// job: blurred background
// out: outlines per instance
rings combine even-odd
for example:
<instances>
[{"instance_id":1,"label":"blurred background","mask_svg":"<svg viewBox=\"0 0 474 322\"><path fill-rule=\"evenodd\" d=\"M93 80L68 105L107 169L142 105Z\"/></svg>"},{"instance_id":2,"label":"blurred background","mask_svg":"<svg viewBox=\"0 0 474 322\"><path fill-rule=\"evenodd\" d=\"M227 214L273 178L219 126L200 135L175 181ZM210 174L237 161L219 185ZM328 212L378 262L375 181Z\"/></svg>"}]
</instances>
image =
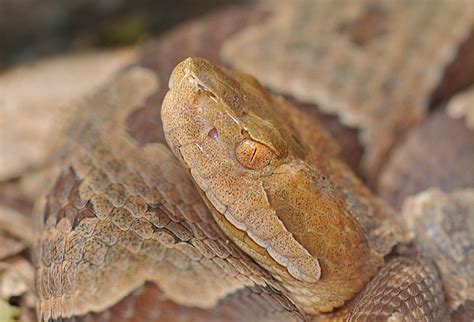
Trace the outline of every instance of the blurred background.
<instances>
[{"instance_id":1,"label":"blurred background","mask_svg":"<svg viewBox=\"0 0 474 322\"><path fill-rule=\"evenodd\" d=\"M190 0L161 0L157 1L147 0L130 1L124 0L73 0L69 1L53 0L0 0L0 67L4 68L9 65L41 57L66 50L74 50L90 48L108 48L129 45L138 44L171 28L178 23L216 9L245 1L209 0L196 1Z\"/></svg>"}]
</instances>

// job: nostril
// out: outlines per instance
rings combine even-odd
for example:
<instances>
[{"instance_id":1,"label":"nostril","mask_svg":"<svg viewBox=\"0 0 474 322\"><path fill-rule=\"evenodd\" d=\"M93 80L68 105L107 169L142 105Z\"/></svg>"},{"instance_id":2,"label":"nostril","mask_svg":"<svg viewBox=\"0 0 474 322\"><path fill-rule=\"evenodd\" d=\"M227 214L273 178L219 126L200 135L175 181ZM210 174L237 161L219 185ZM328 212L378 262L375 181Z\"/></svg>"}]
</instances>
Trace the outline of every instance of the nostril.
<instances>
[{"instance_id":1,"label":"nostril","mask_svg":"<svg viewBox=\"0 0 474 322\"><path fill-rule=\"evenodd\" d=\"M213 127L208 133L208 136L212 138L215 141L219 141L219 135L216 128Z\"/></svg>"}]
</instances>

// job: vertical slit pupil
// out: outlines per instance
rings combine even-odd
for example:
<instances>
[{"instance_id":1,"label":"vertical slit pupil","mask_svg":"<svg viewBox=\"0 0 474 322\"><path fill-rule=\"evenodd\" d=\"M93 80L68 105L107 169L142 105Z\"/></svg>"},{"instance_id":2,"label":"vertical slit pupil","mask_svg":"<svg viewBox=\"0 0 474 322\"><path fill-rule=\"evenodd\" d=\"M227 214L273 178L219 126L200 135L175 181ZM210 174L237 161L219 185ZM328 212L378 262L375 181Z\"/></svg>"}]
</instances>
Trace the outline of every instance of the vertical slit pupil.
<instances>
[{"instance_id":1,"label":"vertical slit pupil","mask_svg":"<svg viewBox=\"0 0 474 322\"><path fill-rule=\"evenodd\" d=\"M250 161L250 163L254 163L253 162L255 159L257 152L257 148L254 148L252 154Z\"/></svg>"}]
</instances>

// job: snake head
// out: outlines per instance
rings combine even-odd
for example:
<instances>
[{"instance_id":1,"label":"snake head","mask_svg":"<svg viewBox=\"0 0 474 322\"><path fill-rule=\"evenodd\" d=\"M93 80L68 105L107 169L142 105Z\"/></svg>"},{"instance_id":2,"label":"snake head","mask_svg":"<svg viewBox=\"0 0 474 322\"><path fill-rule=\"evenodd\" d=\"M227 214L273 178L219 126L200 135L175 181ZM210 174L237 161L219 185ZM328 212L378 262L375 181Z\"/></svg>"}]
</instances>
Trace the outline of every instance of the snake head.
<instances>
[{"instance_id":1,"label":"snake head","mask_svg":"<svg viewBox=\"0 0 474 322\"><path fill-rule=\"evenodd\" d=\"M227 71L201 58L188 58L176 67L171 76L169 83L170 93L167 97L167 102L177 97L170 94L174 92L180 92L178 100L182 102L182 94L187 93L194 102L187 105L188 109L180 114L180 118L167 114L166 108L162 115L164 120L170 119L173 126L172 131L179 132L180 145L190 142L204 141L209 137L225 146L228 151L233 150L237 159L241 161L244 167L260 169L269 164L273 158L270 156L284 157L291 152L291 144L295 150L300 148L283 125L285 121L282 113L275 113L275 108L268 94L256 79L249 75L232 71ZM255 151L251 155L249 162L244 161L249 149ZM261 155L266 162L259 162Z\"/></svg>"},{"instance_id":2,"label":"snake head","mask_svg":"<svg viewBox=\"0 0 474 322\"><path fill-rule=\"evenodd\" d=\"M375 260L372 256L359 223L352 217L342 196L331 181L331 176L324 167L308 163L305 157L305 151L289 123L288 111L281 108L283 100L271 95L251 76L224 69L200 58L188 58L179 64L173 71L169 84L170 89L165 98L162 109L163 126L167 142L189 172L204 200L210 208L216 221L229 238L269 272L291 294L294 301L310 312L329 311L341 305L363 286L364 282L376 272Z\"/></svg>"}]
</instances>

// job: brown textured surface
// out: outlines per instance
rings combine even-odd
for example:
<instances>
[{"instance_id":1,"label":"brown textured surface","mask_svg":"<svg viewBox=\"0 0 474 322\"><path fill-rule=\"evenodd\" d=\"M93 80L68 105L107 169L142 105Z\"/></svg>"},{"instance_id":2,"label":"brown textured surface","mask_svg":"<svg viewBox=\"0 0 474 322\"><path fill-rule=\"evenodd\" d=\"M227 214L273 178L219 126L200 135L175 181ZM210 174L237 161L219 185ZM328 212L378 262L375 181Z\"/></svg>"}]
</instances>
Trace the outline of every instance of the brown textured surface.
<instances>
[{"instance_id":1,"label":"brown textured surface","mask_svg":"<svg viewBox=\"0 0 474 322\"><path fill-rule=\"evenodd\" d=\"M409 134L403 143L395 149L380 175L377 192L388 202L395 207L400 208L404 199L408 196L413 195L430 187L439 187L446 192L459 188L474 186L474 131L467 128L464 119L454 119L447 115L445 108L436 111Z\"/></svg>"},{"instance_id":2,"label":"brown textured surface","mask_svg":"<svg viewBox=\"0 0 474 322\"><path fill-rule=\"evenodd\" d=\"M152 89L145 95L152 73L135 68L123 74L106 89L102 90L87 103L89 114L66 131L66 146L59 158L63 171L47 199L44 228L37 251L38 262L37 281L41 299L39 310L46 316L66 316L73 310L80 321L180 321L300 321L305 316L292 303L291 292L281 285L230 242L213 221L168 150L164 145L158 107L167 86ZM258 19L263 13L248 8L233 9L209 16L170 33L157 43L150 45L142 63L153 68L165 83L172 64L178 62L181 51L214 57L222 40L241 27ZM400 290L405 286L399 279L407 280L428 298L413 306L410 300L397 306L403 313L407 307L414 317L436 301L443 302L440 292L436 300L429 297L433 289L439 289L440 281L430 265L407 259L392 262L380 272L369 285L382 282ZM351 210L363 225L371 243L385 252L391 244L378 243L384 233L366 213L373 205L364 201L368 193L353 194L361 185L349 175L341 175L339 188ZM318 133L312 132L312 119L303 119L305 114L297 114L292 122L299 124L295 129L304 145L337 154L324 140L313 142ZM363 302L377 290L372 288L361 293L355 313L377 311L376 301ZM440 319L444 316L444 306L440 303L439 308L426 313ZM431 288L426 288L425 281L431 278L434 282ZM383 319L387 312L383 310L374 318ZM327 319L343 316L347 311L341 311ZM83 316L89 309L102 312ZM196 305L202 308L190 308L178 304ZM150 279L160 287L150 283L140 286ZM77 280L78 270L85 273ZM382 210L375 206L376 215ZM395 294L390 300L397 301ZM353 35L361 41L360 35Z\"/></svg>"},{"instance_id":3,"label":"brown textured surface","mask_svg":"<svg viewBox=\"0 0 474 322\"><path fill-rule=\"evenodd\" d=\"M403 214L408 223L416 234L417 245L423 253L434 259L440 271L443 281L448 303L452 311L456 311L454 320L466 321L474 319L474 204L474 189L470 188L447 193L442 192L438 189L431 189L408 199L403 205Z\"/></svg>"},{"instance_id":4,"label":"brown textured surface","mask_svg":"<svg viewBox=\"0 0 474 322\"><path fill-rule=\"evenodd\" d=\"M80 107L58 143L60 148L55 158L60 166L61 172L46 200L40 220L43 226L35 252L37 260L36 281L39 299L38 310L40 319L44 319L76 316L79 321L173 321L248 321L302 321L309 309L299 309L292 303L305 297L293 297L305 288L304 284L286 284L271 270L262 269L230 241L234 236L225 236L212 220L207 210L169 150L161 141L139 145L125 130L127 115L157 89L156 74L136 66L119 74L115 80ZM386 252L392 246L381 241L391 238L384 229L378 229L366 220L368 215L358 211L372 206L363 199L371 197L364 190L357 192L358 183L349 175L341 175L339 187L349 208L363 225L371 245L380 252ZM298 114L291 115L291 107L283 104L290 115L289 121L302 125L296 132L305 147L312 139L317 143L310 150L314 157L321 156L325 153L333 157L338 153L325 134ZM433 288L439 287L440 281L428 267L415 262L408 262L404 265L410 273L412 287L416 287L431 300L431 290L423 288L424 280L433 278ZM389 274L388 282L396 286L403 272L396 268L399 274ZM421 302L413 307L408 303L409 314L417 314L426 302ZM426 316L431 314L440 319L444 307L441 303L438 310L431 310ZM376 275L373 283L383 278L387 267ZM356 312L362 312L371 308L372 302L367 307L362 303ZM375 216L383 216L380 209L374 207ZM331 315L326 318L338 319L342 315ZM439 293L436 301L443 303ZM186 307L181 304L198 307Z\"/></svg>"},{"instance_id":5,"label":"brown textured surface","mask_svg":"<svg viewBox=\"0 0 474 322\"><path fill-rule=\"evenodd\" d=\"M217 54L217 49L224 38L233 30L232 27L228 30L224 28L216 28L220 26L235 26L237 24L227 24L229 19L241 23L245 23L247 18L250 22L261 14L251 9L235 9L227 10L208 17L202 20L190 24L173 32L166 36L155 44L151 44L145 51L144 65L150 65L155 68L159 68L159 75L167 79L171 70L172 64L176 62L180 59L179 50L185 51L186 48L191 49L187 52L196 53L208 53L205 55L212 55L214 51ZM125 128L130 135L135 139L137 139L140 146L140 149L150 143L162 141L161 128L159 116L159 109L155 107L160 106L164 91L160 87L153 95L144 102L139 102L138 105L129 107L130 111ZM90 103L91 107L90 110L98 109L100 115L89 115L85 120L86 124L91 124L95 127L99 126L99 132L92 134L89 138L97 135L94 139L98 145L96 148L101 149L101 141L104 145L116 139L111 139L108 135L103 137L100 130L104 115L108 113L100 110L102 108L110 112L109 108L102 107L100 102L93 98ZM98 225L95 220L97 216L104 216L99 213L106 211L108 213L108 209L101 209L104 205L98 209L99 215L96 208L95 210L91 201L105 202L96 196L91 198L90 201L83 200L83 204L77 205L78 208L83 207L81 214L78 218L84 218L81 220L92 221L93 225ZM92 129L87 129L88 125L83 128L77 126L72 128L72 133L69 133L71 146L66 150L71 151L75 146L83 144L79 142L87 141L88 137L84 137L84 133L88 133ZM59 292L62 290L55 289L61 298L59 301L49 299L44 301L40 306L45 306L39 310L45 311L47 315L51 313L47 311L51 309L50 305L56 305L56 310L61 312L61 309L70 309L69 304L60 302L65 296ZM73 172L66 173L63 179L69 181L86 182L100 181L104 178L96 173L91 173L86 177L76 177ZM49 245L51 240L55 242L57 238L62 238L65 234L59 234L59 237L55 232L52 236L50 231L56 231L54 225L57 218L50 223L52 227L45 230L47 231L40 240L40 244ZM222 35L215 32L209 41L199 42L195 42L193 37L188 33L190 29L196 31L198 35L197 39L202 39L209 31L222 30ZM80 168L87 167L88 159L95 157L99 157L105 151L98 151L90 157L78 155L73 156L72 159L83 158L86 160L78 160L76 165ZM72 219L78 211L69 205L61 204L62 210L68 210L70 218L66 221L63 217L63 223L68 221L71 226L80 221ZM217 246L210 242L205 244L197 243L201 250L208 254L213 252ZM43 287L50 289L44 285L49 283L39 276L38 281L39 290ZM48 201L54 205L58 202L53 192ZM77 192L76 187L71 190L70 195L74 200L78 199L76 195ZM88 253L96 249L101 249L104 245L99 244L89 248ZM98 232L89 237L93 241L101 238L94 238L95 235L100 236L100 232L105 230L100 228ZM123 192L124 187L115 186L115 194L119 194ZM276 314L280 309L277 304L275 309L271 309L267 314ZM39 252L38 257L42 258L49 256L47 250L46 253ZM110 255L106 255L102 267L107 267L107 257ZM120 310L123 304L121 301L115 310ZM42 268L39 270L43 273L51 269L51 267L47 269ZM115 230L114 225L109 225L112 232ZM114 237L108 236L104 238L110 238L109 242L113 241ZM96 256L100 257L100 254L90 254L86 256ZM67 161L69 158L68 155L69 152L64 152ZM51 215L52 218L56 217L55 210ZM254 314L258 313L251 310L248 314ZM117 124L118 128L124 126L124 124ZM111 192L110 189L105 191L108 195ZM112 145L112 148L118 149L119 147ZM93 279L90 286L97 281ZM295 313L297 318L302 316ZM46 276L48 280L54 278ZM48 217L51 210L48 208ZM98 124L94 119L100 120ZM83 183L82 186L87 186L88 184ZM81 162L86 162L86 165L81 164ZM283 311L286 311L285 306L283 306ZM113 96L109 96L109 99L113 99ZM60 184L59 188L57 189L63 189ZM176 230L177 229L174 225L172 228ZM113 296L114 290L110 291ZM164 158L160 155L158 159ZM98 269L96 266L91 269ZM284 320L289 319L288 315ZM110 165L114 165L112 160ZM73 269L71 274L75 274ZM100 299L96 304L100 304ZM67 194L65 191L61 194ZM97 227L101 228L102 224ZM75 255L81 256L80 253ZM234 316L233 320L235 320L235 311ZM129 92L127 90L124 95ZM45 259L49 263L49 259ZM81 293L80 289L77 293ZM257 298L254 294L253 298ZM108 106L108 103L103 104ZM86 152L89 147L83 152ZM48 293L46 296L50 296ZM81 114L86 115L87 113ZM71 161L69 160L66 164ZM119 99L120 97L114 99ZM123 133L118 136L123 135Z\"/></svg>"},{"instance_id":6,"label":"brown textured surface","mask_svg":"<svg viewBox=\"0 0 474 322\"><path fill-rule=\"evenodd\" d=\"M438 84L444 69L455 56L458 47L467 37L472 27L472 4L468 1L409 2L397 1L367 1L347 2L345 6L333 1L299 1L290 2L268 2L275 14L263 24L248 28L230 39L223 47L223 58L234 66L256 75L262 81L276 91L292 95L301 100L317 103L323 111L336 114L344 125L359 128L359 138L365 149L362 165L364 171L371 179L375 178L387 153L395 141L422 118L428 106L430 95Z\"/></svg>"},{"instance_id":7,"label":"brown textured surface","mask_svg":"<svg viewBox=\"0 0 474 322\"><path fill-rule=\"evenodd\" d=\"M65 146L58 157L62 161L61 173L47 197L41 220L43 224L36 251L37 264L36 281L39 298L38 313L43 319L82 315L90 311L102 311L114 304L147 280L153 280L168 297L178 303L209 308L226 295L246 286L266 285L266 273L260 269L222 235L213 222L206 209L168 149L161 143L153 143L140 147L123 131L127 114L157 88L151 71L134 68L118 76L112 84L88 101L65 134ZM79 123L80 115L88 115Z\"/></svg>"}]
</instances>

